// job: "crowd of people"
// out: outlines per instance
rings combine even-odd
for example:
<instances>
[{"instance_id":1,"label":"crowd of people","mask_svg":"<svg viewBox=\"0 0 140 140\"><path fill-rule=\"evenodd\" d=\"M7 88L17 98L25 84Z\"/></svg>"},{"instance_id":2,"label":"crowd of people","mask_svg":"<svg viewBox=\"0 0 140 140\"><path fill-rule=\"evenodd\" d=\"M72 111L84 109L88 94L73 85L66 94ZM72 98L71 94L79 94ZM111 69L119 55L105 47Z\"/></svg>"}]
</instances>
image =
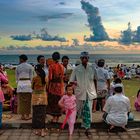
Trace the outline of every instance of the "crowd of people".
<instances>
[{"instance_id":1,"label":"crowd of people","mask_svg":"<svg viewBox=\"0 0 140 140\"><path fill-rule=\"evenodd\" d=\"M28 57L24 54L19 56L19 64L15 70L16 76L17 89L16 90L17 96L11 94L12 100L11 101L12 106L16 102L17 111L21 116L21 120L27 120L31 119L30 115L32 112L32 126L36 135L45 136L46 132L45 124L46 114L52 115L51 123L58 123L60 118L63 113L65 113L65 118L60 129L63 129L66 123L68 122L69 128L69 138L71 139L74 129L74 125L77 119L82 119L81 127L85 128L85 133L87 136L90 135L90 130L92 119L93 112L99 110L104 112L103 118L105 122L109 125L109 132L117 126L123 128L124 130L128 120L128 115L130 111L130 102L129 98L125 96L124 87L121 79L126 79L130 80L132 76L139 77L140 75L140 66L133 65L130 67L126 67L126 65L119 65L114 69L105 65L105 60L103 59L96 60L94 65L89 62L89 56L88 52L81 52L79 59L76 63L75 67L72 67L69 63L69 56L62 56L62 62L59 61L61 57L59 52L54 52L51 58L46 59L42 54L37 57L37 65L33 66L27 63ZM4 101L4 90L1 90L8 85L8 79L6 74L1 66L0 71L0 127L2 127L2 105ZM138 91L137 97L135 103L136 110L140 112L140 91ZM11 92L15 90L11 88ZM12 108L14 111L14 106Z\"/></svg>"}]
</instances>

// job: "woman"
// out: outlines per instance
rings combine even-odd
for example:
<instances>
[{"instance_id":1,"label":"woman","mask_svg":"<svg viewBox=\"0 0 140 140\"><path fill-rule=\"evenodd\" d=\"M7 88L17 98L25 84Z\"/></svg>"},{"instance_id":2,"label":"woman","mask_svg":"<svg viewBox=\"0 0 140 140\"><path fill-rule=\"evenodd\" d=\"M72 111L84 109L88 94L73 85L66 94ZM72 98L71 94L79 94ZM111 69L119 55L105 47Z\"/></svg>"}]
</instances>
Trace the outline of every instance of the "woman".
<instances>
[{"instance_id":1,"label":"woman","mask_svg":"<svg viewBox=\"0 0 140 140\"><path fill-rule=\"evenodd\" d=\"M49 66L49 73L48 78L49 82L48 89L48 101L47 114L50 114L52 116L52 120L50 121L54 122L58 122L59 118L60 115L61 117L61 109L58 104L59 99L60 100L64 93L64 84L63 80L64 74L64 67L59 63L60 55L58 52L54 52L52 55L52 59L54 60L54 63Z\"/></svg>"},{"instance_id":2,"label":"woman","mask_svg":"<svg viewBox=\"0 0 140 140\"><path fill-rule=\"evenodd\" d=\"M32 99L33 114L32 121L32 125L35 130L35 134L39 135L44 136L46 135L45 130L45 124L46 110L47 100L47 96L45 90L46 88L45 73L41 64L39 64L35 66L35 71L37 75L33 78L32 83L32 90L33 88Z\"/></svg>"},{"instance_id":3,"label":"woman","mask_svg":"<svg viewBox=\"0 0 140 140\"><path fill-rule=\"evenodd\" d=\"M8 79L7 78L4 74L1 68L0 69L0 129L2 126L2 108L4 100L4 97L3 92L1 88L1 84L3 83L7 84L8 83Z\"/></svg>"}]
</instances>

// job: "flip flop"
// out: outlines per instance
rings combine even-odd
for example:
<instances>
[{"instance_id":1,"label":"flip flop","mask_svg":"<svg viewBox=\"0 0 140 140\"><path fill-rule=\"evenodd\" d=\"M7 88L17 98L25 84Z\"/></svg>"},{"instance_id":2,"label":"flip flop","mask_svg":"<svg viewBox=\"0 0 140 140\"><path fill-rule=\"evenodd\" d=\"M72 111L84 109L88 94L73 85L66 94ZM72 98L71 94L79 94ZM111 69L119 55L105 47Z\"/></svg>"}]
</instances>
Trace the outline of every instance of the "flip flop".
<instances>
[{"instance_id":1,"label":"flip flop","mask_svg":"<svg viewBox=\"0 0 140 140\"><path fill-rule=\"evenodd\" d=\"M26 120L31 120L33 118L29 117L27 118L24 119Z\"/></svg>"}]
</instances>

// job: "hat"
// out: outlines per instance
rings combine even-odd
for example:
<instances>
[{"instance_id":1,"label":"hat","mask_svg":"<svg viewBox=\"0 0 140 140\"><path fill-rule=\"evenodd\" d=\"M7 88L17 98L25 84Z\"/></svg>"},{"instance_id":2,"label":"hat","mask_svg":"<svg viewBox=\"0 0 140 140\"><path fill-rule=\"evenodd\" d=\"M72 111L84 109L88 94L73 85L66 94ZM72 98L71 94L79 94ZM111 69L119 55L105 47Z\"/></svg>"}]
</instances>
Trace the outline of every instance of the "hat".
<instances>
[{"instance_id":1,"label":"hat","mask_svg":"<svg viewBox=\"0 0 140 140\"><path fill-rule=\"evenodd\" d=\"M123 88L123 85L119 83L120 84L116 84L115 83L114 88L120 87Z\"/></svg>"},{"instance_id":2,"label":"hat","mask_svg":"<svg viewBox=\"0 0 140 140\"><path fill-rule=\"evenodd\" d=\"M85 51L83 52L81 52L80 57L89 57L89 53Z\"/></svg>"}]
</instances>

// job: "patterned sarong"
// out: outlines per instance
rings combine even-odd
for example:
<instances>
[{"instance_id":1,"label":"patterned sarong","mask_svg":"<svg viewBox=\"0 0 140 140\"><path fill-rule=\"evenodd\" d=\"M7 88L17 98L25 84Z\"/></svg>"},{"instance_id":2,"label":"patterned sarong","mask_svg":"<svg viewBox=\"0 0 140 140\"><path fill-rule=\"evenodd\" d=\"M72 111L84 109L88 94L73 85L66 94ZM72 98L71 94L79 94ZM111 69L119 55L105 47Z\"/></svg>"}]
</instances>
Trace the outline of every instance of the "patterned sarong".
<instances>
[{"instance_id":1,"label":"patterned sarong","mask_svg":"<svg viewBox=\"0 0 140 140\"><path fill-rule=\"evenodd\" d=\"M91 124L91 120L90 109L88 99L87 100L82 102L84 102L84 104L81 115L82 117L82 121L83 119L82 123L82 127L86 128L84 129L89 129Z\"/></svg>"}]
</instances>

